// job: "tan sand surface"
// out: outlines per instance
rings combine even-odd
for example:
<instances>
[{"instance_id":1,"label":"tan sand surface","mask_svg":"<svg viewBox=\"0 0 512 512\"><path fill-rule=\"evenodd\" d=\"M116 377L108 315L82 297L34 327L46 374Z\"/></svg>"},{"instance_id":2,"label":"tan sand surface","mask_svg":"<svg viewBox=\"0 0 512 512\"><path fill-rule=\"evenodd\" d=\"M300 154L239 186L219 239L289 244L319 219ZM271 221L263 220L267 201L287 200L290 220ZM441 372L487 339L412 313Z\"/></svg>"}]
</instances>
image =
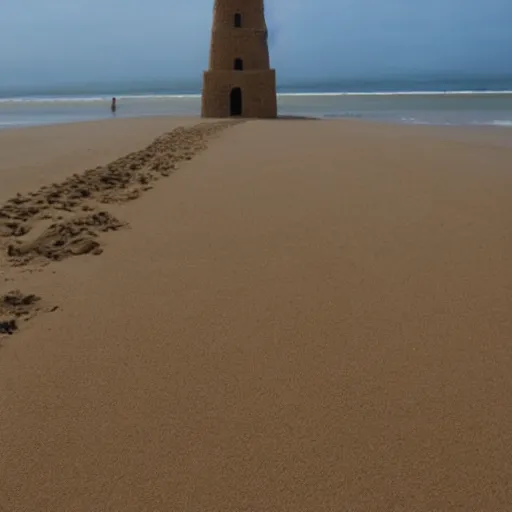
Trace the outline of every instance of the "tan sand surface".
<instances>
[{"instance_id":1,"label":"tan sand surface","mask_svg":"<svg viewBox=\"0 0 512 512\"><path fill-rule=\"evenodd\" d=\"M14 289L41 297L41 310L13 336L3 336L0 354L0 510L68 512L115 511L408 511L506 511L512 502L512 149L506 146L507 132L424 129L338 121L252 121L229 127L217 133L184 131L174 151L186 144L192 160L175 157L160 144L123 183L129 190L144 172L154 186L132 201L118 194L119 180L107 194L101 187L87 200L92 210L84 213L82 200L48 222L65 223L79 215L105 211L124 225L113 233L97 232L101 255L86 254L46 264L44 253L28 260L4 256L0 294ZM22 130L8 136L34 158L30 169L20 163L20 192L36 191L53 171L52 183L70 175L54 169L61 154L56 140L32 151ZM120 123L100 129L113 136L107 160L102 136L87 163L71 172L94 167L151 143L148 130ZM156 160L178 159L168 178L149 171ZM26 221L39 234L47 228L39 212ZM104 171L115 174L142 157L134 156ZM71 148L85 148L68 133L69 160L73 161ZM55 186L66 199L74 188L69 184ZM9 174L16 176L17 157L12 155ZM74 138L90 128L76 125ZM122 140L115 130L124 130L131 142ZM43 211L55 216L54 203ZM8 232L3 243L16 244Z\"/></svg>"}]
</instances>

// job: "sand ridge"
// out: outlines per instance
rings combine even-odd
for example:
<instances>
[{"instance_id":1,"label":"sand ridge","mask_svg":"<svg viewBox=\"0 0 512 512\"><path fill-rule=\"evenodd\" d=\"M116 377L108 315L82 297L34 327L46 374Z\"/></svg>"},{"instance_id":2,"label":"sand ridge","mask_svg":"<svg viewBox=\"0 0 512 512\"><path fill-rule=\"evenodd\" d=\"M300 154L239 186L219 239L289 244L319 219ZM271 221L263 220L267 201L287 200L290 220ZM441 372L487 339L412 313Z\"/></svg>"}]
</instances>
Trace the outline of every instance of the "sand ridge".
<instances>
[{"instance_id":1,"label":"sand ridge","mask_svg":"<svg viewBox=\"0 0 512 512\"><path fill-rule=\"evenodd\" d=\"M24 267L30 264L41 267L52 261L59 261L69 257L87 254L100 255L103 251L100 234L127 227L127 223L118 219L106 209L106 205L134 200L150 189L157 180L171 175L182 162L188 161L207 148L208 141L239 121L202 122L192 127L179 127L158 137L144 149L130 153L105 165L74 174L61 182L42 187L37 191L26 194L19 193L0 207L0 262L3 266ZM0 332L11 334L16 328L14 310L4 307L0 312L0 325L4 326Z\"/></svg>"}]
</instances>

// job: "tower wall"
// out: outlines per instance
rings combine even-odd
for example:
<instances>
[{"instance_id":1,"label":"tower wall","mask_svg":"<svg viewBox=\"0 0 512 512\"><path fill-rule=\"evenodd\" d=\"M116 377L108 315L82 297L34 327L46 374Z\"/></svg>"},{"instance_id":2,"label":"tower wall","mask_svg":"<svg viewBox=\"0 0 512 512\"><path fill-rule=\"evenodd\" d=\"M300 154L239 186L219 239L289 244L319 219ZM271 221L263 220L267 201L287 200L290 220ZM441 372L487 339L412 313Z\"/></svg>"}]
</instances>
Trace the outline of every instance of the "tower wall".
<instances>
[{"instance_id":1,"label":"tower wall","mask_svg":"<svg viewBox=\"0 0 512 512\"><path fill-rule=\"evenodd\" d=\"M266 29L263 0L215 0L213 20L213 30L225 28L229 29L233 27L232 21L235 13L241 14L242 20L242 27L264 30Z\"/></svg>"},{"instance_id":2,"label":"tower wall","mask_svg":"<svg viewBox=\"0 0 512 512\"><path fill-rule=\"evenodd\" d=\"M235 88L241 88L241 117L271 118L277 116L276 84L275 71L271 69L267 41L267 30L264 14L263 0L215 0L211 40L209 66L203 77L202 112L203 117L229 117L233 112L231 94Z\"/></svg>"},{"instance_id":3,"label":"tower wall","mask_svg":"<svg viewBox=\"0 0 512 512\"><path fill-rule=\"evenodd\" d=\"M210 53L210 70L229 71L233 70L234 58L241 58L244 64L244 71L265 70L270 68L269 55L266 45L265 34L265 30L257 30L241 28L235 31L228 29L217 29L212 39Z\"/></svg>"}]
</instances>

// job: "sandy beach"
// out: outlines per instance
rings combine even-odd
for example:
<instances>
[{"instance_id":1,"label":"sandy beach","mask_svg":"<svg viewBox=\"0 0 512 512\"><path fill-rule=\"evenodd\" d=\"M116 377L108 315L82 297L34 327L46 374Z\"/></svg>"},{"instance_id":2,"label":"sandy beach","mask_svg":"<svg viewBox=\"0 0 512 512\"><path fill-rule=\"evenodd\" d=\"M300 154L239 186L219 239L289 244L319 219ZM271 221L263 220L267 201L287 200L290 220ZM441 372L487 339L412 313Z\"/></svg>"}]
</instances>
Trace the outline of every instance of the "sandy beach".
<instances>
[{"instance_id":1,"label":"sandy beach","mask_svg":"<svg viewBox=\"0 0 512 512\"><path fill-rule=\"evenodd\" d=\"M512 200L512 150L510 130L398 126L351 121L292 120L200 123L199 119L161 117L0 131L0 320L6 324L0 342L0 510L8 512L221 511L359 512L506 511L512 502Z\"/></svg>"}]
</instances>

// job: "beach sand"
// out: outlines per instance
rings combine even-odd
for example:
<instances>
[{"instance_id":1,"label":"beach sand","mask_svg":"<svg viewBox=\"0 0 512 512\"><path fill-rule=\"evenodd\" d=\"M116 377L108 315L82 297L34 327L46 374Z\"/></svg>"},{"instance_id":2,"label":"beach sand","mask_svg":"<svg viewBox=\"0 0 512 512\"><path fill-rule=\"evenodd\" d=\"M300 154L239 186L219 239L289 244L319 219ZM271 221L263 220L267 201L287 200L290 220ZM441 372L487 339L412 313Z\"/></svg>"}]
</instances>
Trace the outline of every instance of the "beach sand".
<instances>
[{"instance_id":1,"label":"beach sand","mask_svg":"<svg viewBox=\"0 0 512 512\"><path fill-rule=\"evenodd\" d=\"M1 174L0 201L4 201L20 192L29 192L44 185L48 185L66 178L76 172L81 172L88 168L107 163L128 153L142 148L147 145L155 138L165 132L179 126L188 126L197 123L197 118L181 118L157 117L152 118L116 119L40 127L22 128L0 131L0 170Z\"/></svg>"},{"instance_id":2,"label":"beach sand","mask_svg":"<svg viewBox=\"0 0 512 512\"><path fill-rule=\"evenodd\" d=\"M252 121L225 126L216 123L190 130L199 120L158 119L112 121L0 132L1 202L22 193L4 207L0 286L4 319L24 311L18 332L0 337L0 509L11 512L172 511L506 511L512 502L512 200L512 148L506 146L510 132L382 125L349 121ZM185 128L144 149L158 135L179 125ZM131 154L106 168L109 161Z\"/></svg>"}]
</instances>

